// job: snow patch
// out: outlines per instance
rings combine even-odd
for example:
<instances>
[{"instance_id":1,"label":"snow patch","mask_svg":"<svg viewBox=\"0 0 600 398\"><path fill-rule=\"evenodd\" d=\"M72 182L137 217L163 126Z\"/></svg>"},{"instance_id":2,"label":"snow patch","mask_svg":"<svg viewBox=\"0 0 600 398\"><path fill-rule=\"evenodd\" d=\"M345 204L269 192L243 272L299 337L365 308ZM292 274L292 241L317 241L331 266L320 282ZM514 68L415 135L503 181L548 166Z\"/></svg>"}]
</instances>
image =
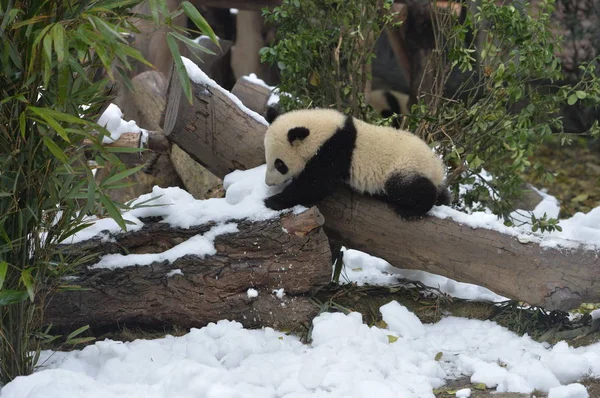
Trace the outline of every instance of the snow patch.
<instances>
[{"instance_id":1,"label":"snow patch","mask_svg":"<svg viewBox=\"0 0 600 398\"><path fill-rule=\"evenodd\" d=\"M254 298L258 297L258 292L257 290L253 288L249 288L247 291L247 294L248 298Z\"/></svg>"},{"instance_id":2,"label":"snow patch","mask_svg":"<svg viewBox=\"0 0 600 398\"><path fill-rule=\"evenodd\" d=\"M184 276L183 271L182 273L181 269L176 269L171 271L170 271L166 274L167 278L174 277L172 276L179 275Z\"/></svg>"},{"instance_id":3,"label":"snow patch","mask_svg":"<svg viewBox=\"0 0 600 398\"><path fill-rule=\"evenodd\" d=\"M123 133L137 133L142 131L137 125L135 121L126 121L122 119L123 114L120 108L116 105L111 103L100 117L98 123L101 127L105 127L111 135L109 136L104 136L102 142L105 144L109 144L119 139Z\"/></svg>"},{"instance_id":4,"label":"snow patch","mask_svg":"<svg viewBox=\"0 0 600 398\"><path fill-rule=\"evenodd\" d=\"M455 396L458 398L469 398L471 394L471 390L468 388L457 390Z\"/></svg>"},{"instance_id":5,"label":"snow patch","mask_svg":"<svg viewBox=\"0 0 600 398\"><path fill-rule=\"evenodd\" d=\"M584 385L577 383L564 386L556 387L549 390L548 398L588 398L589 395Z\"/></svg>"},{"instance_id":6,"label":"snow patch","mask_svg":"<svg viewBox=\"0 0 600 398\"><path fill-rule=\"evenodd\" d=\"M181 57L190 79L195 83L211 87L218 90L229 98L237 107L263 125L268 125L264 117L246 107L237 97L221 87L194 63L194 62L187 58Z\"/></svg>"},{"instance_id":7,"label":"snow patch","mask_svg":"<svg viewBox=\"0 0 600 398\"><path fill-rule=\"evenodd\" d=\"M45 364L30 376L18 377L3 388L1 398L49 398L110 397L114 398L216 397L306 397L310 396L345 397L384 397L433 398L433 389L443 386L447 380L473 375L472 379L482 380L487 372L488 386L498 386L497 391L519 392L539 390L550 398L583 398L589 395L582 384L561 385L546 364L553 363L558 367L560 358L553 356L554 351L563 352L563 348L537 342L526 336L519 336L493 322L447 317L434 324L422 324L418 335L409 337L399 336L393 342L389 337L391 331L365 325L360 313L322 313L313 320L312 344L302 344L299 338L266 328L255 330L244 329L240 323L223 320L189 332L183 336L123 343L109 340L99 341L78 351L66 352L43 351L39 362ZM587 359L589 366L578 377L600 377L600 342L588 347L571 348L568 352ZM386 306L398 322L406 320L412 322L407 310L394 304Z\"/></svg>"},{"instance_id":8,"label":"snow patch","mask_svg":"<svg viewBox=\"0 0 600 398\"><path fill-rule=\"evenodd\" d=\"M284 288L279 288L281 289L275 289L271 292L279 299L282 300L284 295L285 295L284 290Z\"/></svg>"},{"instance_id":9,"label":"snow patch","mask_svg":"<svg viewBox=\"0 0 600 398\"><path fill-rule=\"evenodd\" d=\"M443 293L459 298L467 300L498 302L507 301L508 298L498 295L486 288L471 284L459 282L448 278L423 271L402 269L396 268L383 259L372 256L366 253L351 249L342 248L344 268L340 280L340 284L355 283L360 286L367 284L388 286L398 284L402 279L420 282L427 286L439 289Z\"/></svg>"},{"instance_id":10,"label":"snow patch","mask_svg":"<svg viewBox=\"0 0 600 398\"><path fill-rule=\"evenodd\" d=\"M214 239L220 235L238 232L237 224L233 223L228 223L215 226L203 235L196 235L181 243L163 252L157 253L133 254L110 254L102 256L99 262L89 267L91 269L98 269L102 268L111 270L136 265L140 266L149 265L155 262L161 262L166 261L171 264L178 259L186 255L194 255L202 258L216 254L216 249L214 245Z\"/></svg>"}]
</instances>

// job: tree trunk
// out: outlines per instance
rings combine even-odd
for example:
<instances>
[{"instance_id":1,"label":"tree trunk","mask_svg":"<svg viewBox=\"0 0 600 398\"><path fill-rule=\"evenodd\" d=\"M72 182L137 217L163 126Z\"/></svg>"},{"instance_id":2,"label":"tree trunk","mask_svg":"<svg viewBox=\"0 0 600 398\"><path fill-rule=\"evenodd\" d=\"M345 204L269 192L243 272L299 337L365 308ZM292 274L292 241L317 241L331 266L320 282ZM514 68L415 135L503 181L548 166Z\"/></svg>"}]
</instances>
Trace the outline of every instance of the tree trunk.
<instances>
[{"instance_id":1,"label":"tree trunk","mask_svg":"<svg viewBox=\"0 0 600 398\"><path fill-rule=\"evenodd\" d=\"M430 271L460 281L478 284L505 296L550 309L569 309L577 307L583 302L600 302L600 267L596 252L581 250L543 249L535 243L521 243L515 238L488 229L474 228L451 221L428 216L418 221L403 221L384 203L343 189L318 205L325 218L325 230L329 236L349 247L364 251L388 261L397 267ZM195 101L193 106L177 103L182 93L171 88L167 106L180 111L166 116L165 124L175 127L164 131L167 138L181 147L216 175L221 177L235 169L252 168L264 163L263 139L266 126L240 110L221 90L194 84Z\"/></svg>"},{"instance_id":2,"label":"tree trunk","mask_svg":"<svg viewBox=\"0 0 600 398\"><path fill-rule=\"evenodd\" d=\"M170 264L165 261L143 266L129 266L112 270L82 266L74 282L85 290L67 291L56 294L47 306L45 319L61 330L72 330L86 323L94 328L118 325L160 327L173 324L186 328L203 326L221 319L237 320L247 327L267 326L298 331L307 326L319 310L306 296L315 289L328 283L331 276L331 254L327 238L321 228L323 218L314 207L299 215L288 215L281 218L254 223L243 221L238 223L239 233L218 236L215 240L216 255L203 258L187 254ZM165 223L149 222L141 230L113 236L109 239L96 238L69 246L68 249L79 253L99 253L88 265L96 262L100 255L114 253L131 254L162 252L196 235L206 233L213 225L199 225L187 229L171 228ZM272 291L283 288L285 294L280 300ZM258 297L248 297L249 287L258 290ZM283 232L284 225L288 233Z\"/></svg>"}]
</instances>

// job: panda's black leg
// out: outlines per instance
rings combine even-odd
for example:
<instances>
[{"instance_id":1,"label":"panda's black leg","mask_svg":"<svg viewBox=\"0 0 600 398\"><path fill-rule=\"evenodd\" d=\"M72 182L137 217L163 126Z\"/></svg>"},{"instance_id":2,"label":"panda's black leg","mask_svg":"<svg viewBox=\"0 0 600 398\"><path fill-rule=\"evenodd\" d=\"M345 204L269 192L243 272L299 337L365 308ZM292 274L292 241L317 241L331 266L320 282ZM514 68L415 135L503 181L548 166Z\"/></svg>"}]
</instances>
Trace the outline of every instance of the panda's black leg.
<instances>
[{"instance_id":1,"label":"panda's black leg","mask_svg":"<svg viewBox=\"0 0 600 398\"><path fill-rule=\"evenodd\" d=\"M388 180L385 185L385 194L381 197L392 205L397 213L404 219L412 219L421 217L427 213L434 205L437 199L438 191L437 187L427 178L418 175L394 174Z\"/></svg>"}]
</instances>

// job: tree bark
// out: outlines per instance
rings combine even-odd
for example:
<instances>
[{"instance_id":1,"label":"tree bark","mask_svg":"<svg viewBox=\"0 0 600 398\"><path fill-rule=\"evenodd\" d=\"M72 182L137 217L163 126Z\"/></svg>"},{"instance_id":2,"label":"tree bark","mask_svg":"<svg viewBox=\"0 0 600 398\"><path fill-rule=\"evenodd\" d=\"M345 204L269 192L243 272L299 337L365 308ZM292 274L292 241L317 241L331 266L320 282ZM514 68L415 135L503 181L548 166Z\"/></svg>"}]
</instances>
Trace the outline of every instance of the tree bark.
<instances>
[{"instance_id":1,"label":"tree bark","mask_svg":"<svg viewBox=\"0 0 600 398\"><path fill-rule=\"evenodd\" d=\"M166 261L143 266L130 266L113 270L97 268L79 267L79 274L74 282L85 290L67 291L56 294L47 306L45 319L61 330L72 330L86 323L95 328L118 325L159 327L174 324L186 328L203 326L221 319L237 320L247 327L271 326L280 329L299 330L308 325L319 310L305 297L315 289L328 283L331 276L331 255L327 238L321 227L323 218L314 207L299 215L287 215L282 218L253 223L244 221L238 223L239 233L218 236L215 240L216 255L203 258L187 254L170 264ZM196 235L206 233L213 225L200 225L186 229L172 228L161 222L148 222L142 230L116 235L109 239L96 238L69 246L68 250L80 253L98 253L87 265L95 263L101 254L120 253L149 253L162 252ZM255 288L259 295L253 299L247 295L248 288ZM280 299L273 294L273 290L284 288L285 295ZM303 233L282 232L283 224L291 230L303 230ZM182 273L168 274L177 269Z\"/></svg>"},{"instance_id":2,"label":"tree bark","mask_svg":"<svg viewBox=\"0 0 600 398\"><path fill-rule=\"evenodd\" d=\"M488 229L474 228L451 221L428 216L418 221L403 221L384 203L354 193L347 189L343 189L318 205L325 218L325 230L328 235L348 247L362 250L402 268L427 270L459 281L474 283L488 288L502 295L546 308L567 310L578 306L583 302L600 302L600 265L596 252L582 250L544 249L534 243L521 243L515 238ZM165 123L176 127L166 133L168 139L176 143L215 174L222 177L231 170L256 167L264 163L263 139L266 127L242 111L220 90L194 84L195 101L193 106L173 104L168 105L180 110L166 118ZM181 94L172 88L167 101L175 101Z\"/></svg>"}]
</instances>

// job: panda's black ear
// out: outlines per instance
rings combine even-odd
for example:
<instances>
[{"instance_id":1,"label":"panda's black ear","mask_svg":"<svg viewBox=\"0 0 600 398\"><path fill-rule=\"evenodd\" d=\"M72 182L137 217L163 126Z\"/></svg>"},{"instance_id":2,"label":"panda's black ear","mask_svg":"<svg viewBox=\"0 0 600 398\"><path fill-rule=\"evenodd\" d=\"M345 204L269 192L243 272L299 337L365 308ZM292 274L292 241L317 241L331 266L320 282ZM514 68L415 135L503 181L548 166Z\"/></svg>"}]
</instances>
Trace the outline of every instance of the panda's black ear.
<instances>
[{"instance_id":1,"label":"panda's black ear","mask_svg":"<svg viewBox=\"0 0 600 398\"><path fill-rule=\"evenodd\" d=\"M272 106L269 106L266 111L265 116L266 121L270 124L279 116L280 116L280 112L279 111L276 107Z\"/></svg>"},{"instance_id":2,"label":"panda's black ear","mask_svg":"<svg viewBox=\"0 0 600 398\"><path fill-rule=\"evenodd\" d=\"M310 133L309 129L304 127L297 127L290 129L288 132L288 141L292 144L297 140L304 140Z\"/></svg>"}]
</instances>

